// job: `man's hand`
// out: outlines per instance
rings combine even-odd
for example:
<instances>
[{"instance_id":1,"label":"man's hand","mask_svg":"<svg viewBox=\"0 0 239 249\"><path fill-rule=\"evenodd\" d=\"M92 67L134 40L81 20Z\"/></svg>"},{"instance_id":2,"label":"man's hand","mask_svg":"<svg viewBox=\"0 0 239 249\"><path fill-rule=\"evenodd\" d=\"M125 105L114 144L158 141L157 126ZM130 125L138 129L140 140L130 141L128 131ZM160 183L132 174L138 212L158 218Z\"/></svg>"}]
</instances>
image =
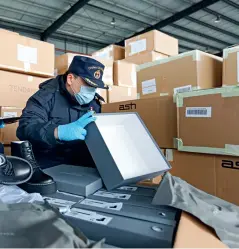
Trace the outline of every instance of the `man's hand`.
<instances>
[{"instance_id":1,"label":"man's hand","mask_svg":"<svg viewBox=\"0 0 239 249\"><path fill-rule=\"evenodd\" d=\"M69 124L63 125L58 126L57 131L56 129L54 133L55 137L61 141L66 141L81 140L85 140L86 134L87 136L87 132L84 128L90 123L95 121L96 119L96 117L91 116L95 113L92 111L90 112L89 112L84 115L76 121Z\"/></svg>"}]
</instances>

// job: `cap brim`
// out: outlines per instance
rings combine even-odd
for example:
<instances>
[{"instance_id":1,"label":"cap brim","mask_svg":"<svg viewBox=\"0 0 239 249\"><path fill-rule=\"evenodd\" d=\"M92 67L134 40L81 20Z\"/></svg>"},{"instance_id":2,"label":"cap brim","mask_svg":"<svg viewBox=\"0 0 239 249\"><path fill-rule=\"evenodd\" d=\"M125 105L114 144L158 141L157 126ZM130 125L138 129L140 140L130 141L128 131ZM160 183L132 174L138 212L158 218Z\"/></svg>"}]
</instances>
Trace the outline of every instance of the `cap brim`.
<instances>
[{"instance_id":1,"label":"cap brim","mask_svg":"<svg viewBox=\"0 0 239 249\"><path fill-rule=\"evenodd\" d=\"M82 77L87 84L91 86L96 88L109 89L109 86L105 84L104 83L103 81L89 78L85 77Z\"/></svg>"}]
</instances>

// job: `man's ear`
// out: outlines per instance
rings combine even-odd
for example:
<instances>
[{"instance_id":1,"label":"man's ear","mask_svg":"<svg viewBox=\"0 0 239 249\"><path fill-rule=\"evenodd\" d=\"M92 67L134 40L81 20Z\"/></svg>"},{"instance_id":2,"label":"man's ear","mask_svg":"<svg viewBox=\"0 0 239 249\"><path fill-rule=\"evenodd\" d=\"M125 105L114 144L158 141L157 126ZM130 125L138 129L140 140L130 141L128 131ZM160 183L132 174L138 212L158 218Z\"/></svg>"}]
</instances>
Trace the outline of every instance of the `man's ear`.
<instances>
[{"instance_id":1,"label":"man's ear","mask_svg":"<svg viewBox=\"0 0 239 249\"><path fill-rule=\"evenodd\" d=\"M74 78L74 75L70 73L67 75L66 82L70 87L72 84L72 82Z\"/></svg>"}]
</instances>

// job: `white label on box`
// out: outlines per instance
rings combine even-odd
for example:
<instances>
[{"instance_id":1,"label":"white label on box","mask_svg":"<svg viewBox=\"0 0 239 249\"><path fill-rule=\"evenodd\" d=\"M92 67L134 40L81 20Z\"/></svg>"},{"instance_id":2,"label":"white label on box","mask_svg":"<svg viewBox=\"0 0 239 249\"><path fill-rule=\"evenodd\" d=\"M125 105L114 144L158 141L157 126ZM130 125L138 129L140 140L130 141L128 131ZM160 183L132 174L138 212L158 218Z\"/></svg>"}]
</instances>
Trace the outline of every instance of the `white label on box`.
<instances>
[{"instance_id":1,"label":"white label on box","mask_svg":"<svg viewBox=\"0 0 239 249\"><path fill-rule=\"evenodd\" d=\"M37 48L35 48L18 44L17 47L17 59L20 61L28 63L37 64Z\"/></svg>"},{"instance_id":2,"label":"white label on box","mask_svg":"<svg viewBox=\"0 0 239 249\"><path fill-rule=\"evenodd\" d=\"M33 80L33 76L28 76L28 82L32 82Z\"/></svg>"},{"instance_id":3,"label":"white label on box","mask_svg":"<svg viewBox=\"0 0 239 249\"><path fill-rule=\"evenodd\" d=\"M136 72L137 71L133 71L131 72L131 76L132 86L135 87L136 87L137 82L136 84L137 79Z\"/></svg>"},{"instance_id":4,"label":"white label on box","mask_svg":"<svg viewBox=\"0 0 239 249\"><path fill-rule=\"evenodd\" d=\"M108 83L112 83L112 67L105 67L102 80L107 84Z\"/></svg>"},{"instance_id":5,"label":"white label on box","mask_svg":"<svg viewBox=\"0 0 239 249\"><path fill-rule=\"evenodd\" d=\"M131 49L130 55L132 55L146 50L147 44L146 39L143 39L130 43Z\"/></svg>"},{"instance_id":6,"label":"white label on box","mask_svg":"<svg viewBox=\"0 0 239 249\"><path fill-rule=\"evenodd\" d=\"M77 218L82 220L89 221L95 223L104 225L108 225L108 224L112 219L112 217L110 217L98 214L95 212L85 210L77 208L74 208L69 211L70 212L65 213L65 215L70 217Z\"/></svg>"},{"instance_id":7,"label":"white label on box","mask_svg":"<svg viewBox=\"0 0 239 249\"><path fill-rule=\"evenodd\" d=\"M98 196L110 198L114 198L119 199L129 200L131 196L132 195L126 194L122 194L109 192L103 191L98 191L92 195Z\"/></svg>"},{"instance_id":8,"label":"white label on box","mask_svg":"<svg viewBox=\"0 0 239 249\"><path fill-rule=\"evenodd\" d=\"M4 118L17 117L17 112L3 112L3 116Z\"/></svg>"},{"instance_id":9,"label":"white label on box","mask_svg":"<svg viewBox=\"0 0 239 249\"><path fill-rule=\"evenodd\" d=\"M166 149L166 158L169 162L173 162L173 150L171 149Z\"/></svg>"},{"instance_id":10,"label":"white label on box","mask_svg":"<svg viewBox=\"0 0 239 249\"><path fill-rule=\"evenodd\" d=\"M201 117L206 118L211 117L212 113L212 107L186 107L186 111L185 116L188 117L199 117L199 118Z\"/></svg>"},{"instance_id":11,"label":"white label on box","mask_svg":"<svg viewBox=\"0 0 239 249\"><path fill-rule=\"evenodd\" d=\"M31 66L29 62L24 62L24 71L29 72L31 70Z\"/></svg>"},{"instance_id":12,"label":"white label on box","mask_svg":"<svg viewBox=\"0 0 239 249\"><path fill-rule=\"evenodd\" d=\"M122 209L123 205L123 203L110 203L102 201L95 200L91 199L87 199L87 198L85 199L79 203L82 204L90 206L98 207L108 209L119 211Z\"/></svg>"},{"instance_id":13,"label":"white label on box","mask_svg":"<svg viewBox=\"0 0 239 249\"><path fill-rule=\"evenodd\" d=\"M192 86L190 85L188 85L186 86L174 88L174 94L186 92L192 91Z\"/></svg>"},{"instance_id":14,"label":"white label on box","mask_svg":"<svg viewBox=\"0 0 239 249\"><path fill-rule=\"evenodd\" d=\"M128 186L122 186L116 189L120 190L133 191L135 191L139 188L136 187Z\"/></svg>"},{"instance_id":15,"label":"white label on box","mask_svg":"<svg viewBox=\"0 0 239 249\"><path fill-rule=\"evenodd\" d=\"M160 93L160 96L168 96L170 94L168 93Z\"/></svg>"},{"instance_id":16,"label":"white label on box","mask_svg":"<svg viewBox=\"0 0 239 249\"><path fill-rule=\"evenodd\" d=\"M75 202L64 200L56 198L46 197L43 198L50 204L53 204L54 205L68 207L66 206L71 206L75 204Z\"/></svg>"},{"instance_id":17,"label":"white label on box","mask_svg":"<svg viewBox=\"0 0 239 249\"><path fill-rule=\"evenodd\" d=\"M101 52L97 52L95 55L97 57L99 57L103 59L110 59L110 51L109 50L105 50Z\"/></svg>"},{"instance_id":18,"label":"white label on box","mask_svg":"<svg viewBox=\"0 0 239 249\"><path fill-rule=\"evenodd\" d=\"M156 92L156 81L155 79L151 79L149 80L143 81L142 84L142 91L143 95L154 93Z\"/></svg>"},{"instance_id":19,"label":"white label on box","mask_svg":"<svg viewBox=\"0 0 239 249\"><path fill-rule=\"evenodd\" d=\"M239 84L239 52L237 52L237 81Z\"/></svg>"}]
</instances>

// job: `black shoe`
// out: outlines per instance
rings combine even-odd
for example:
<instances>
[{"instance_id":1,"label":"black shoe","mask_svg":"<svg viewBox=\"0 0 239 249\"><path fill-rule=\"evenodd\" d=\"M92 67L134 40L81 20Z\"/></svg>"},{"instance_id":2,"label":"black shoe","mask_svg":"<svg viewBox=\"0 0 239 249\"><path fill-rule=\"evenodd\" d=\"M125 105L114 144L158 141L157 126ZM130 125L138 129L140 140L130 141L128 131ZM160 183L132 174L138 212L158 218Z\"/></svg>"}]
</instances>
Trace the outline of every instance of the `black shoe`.
<instances>
[{"instance_id":1,"label":"black shoe","mask_svg":"<svg viewBox=\"0 0 239 249\"><path fill-rule=\"evenodd\" d=\"M33 173L33 169L30 163L27 161L21 158L12 156L6 156L2 154L0 154L0 183L6 185L16 185L21 184L26 182L31 178Z\"/></svg>"},{"instance_id":2,"label":"black shoe","mask_svg":"<svg viewBox=\"0 0 239 249\"><path fill-rule=\"evenodd\" d=\"M57 190L56 182L54 181L52 177L44 173L39 166L36 161L34 156L30 142L26 141L22 141L18 142L19 141L15 142L11 142L11 151L12 155L17 156L23 158L29 162L32 165L33 169L33 174L30 180L27 182L18 186L20 187L29 193L37 192L43 195L54 194Z\"/></svg>"}]
</instances>

